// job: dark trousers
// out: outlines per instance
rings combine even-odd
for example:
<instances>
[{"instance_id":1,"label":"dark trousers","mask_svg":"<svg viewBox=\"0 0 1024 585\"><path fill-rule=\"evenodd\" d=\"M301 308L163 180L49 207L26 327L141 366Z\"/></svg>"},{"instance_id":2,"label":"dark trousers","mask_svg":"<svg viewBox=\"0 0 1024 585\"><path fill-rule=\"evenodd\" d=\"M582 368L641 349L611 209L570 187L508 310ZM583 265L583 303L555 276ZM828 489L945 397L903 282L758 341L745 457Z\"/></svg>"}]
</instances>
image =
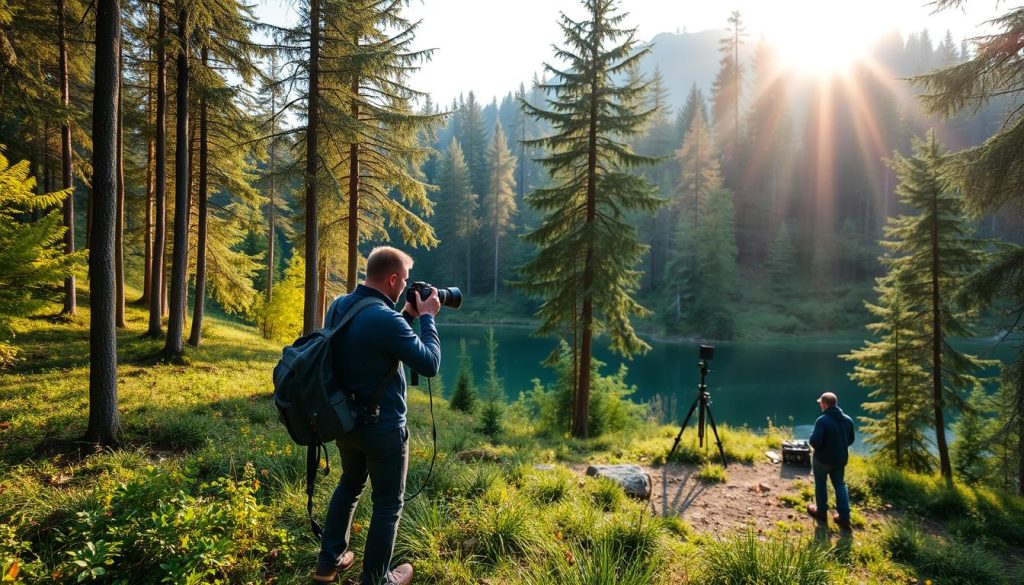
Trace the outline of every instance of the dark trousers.
<instances>
[{"instance_id":1,"label":"dark trousers","mask_svg":"<svg viewBox=\"0 0 1024 585\"><path fill-rule=\"evenodd\" d=\"M827 517L828 506L827 489L827 483L830 479L836 495L836 506L840 519L849 521L851 512L848 491L845 481L845 466L837 466L825 464L815 459L812 463L813 472L815 483L815 499L818 511Z\"/></svg>"},{"instance_id":2,"label":"dark trousers","mask_svg":"<svg viewBox=\"0 0 1024 585\"><path fill-rule=\"evenodd\" d=\"M320 569L327 569L334 566L349 547L353 515L368 478L372 486L372 516L366 540L361 578L361 585L379 585L388 574L402 508L408 462L408 428L399 428L381 435L367 436L357 432L347 434L337 441L341 460L342 474L329 505L318 563Z\"/></svg>"}]
</instances>

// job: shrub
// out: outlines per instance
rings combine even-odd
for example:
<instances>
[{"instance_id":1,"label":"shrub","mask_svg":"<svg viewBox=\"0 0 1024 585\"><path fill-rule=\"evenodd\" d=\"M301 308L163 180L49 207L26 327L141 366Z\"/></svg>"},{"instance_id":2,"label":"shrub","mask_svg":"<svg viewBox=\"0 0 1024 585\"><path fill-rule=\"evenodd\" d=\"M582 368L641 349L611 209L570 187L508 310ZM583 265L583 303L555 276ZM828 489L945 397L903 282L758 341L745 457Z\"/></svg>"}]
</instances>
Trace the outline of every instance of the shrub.
<instances>
[{"instance_id":1,"label":"shrub","mask_svg":"<svg viewBox=\"0 0 1024 585\"><path fill-rule=\"evenodd\" d=\"M617 373L607 376L600 374L600 369L606 364L594 358L591 363L591 381L588 420L589 436L594 437L631 427L641 421L646 410L644 405L634 403L628 397L636 392L636 387L626 385L625 380L628 370L626 364L621 365ZM573 364L571 351L568 345L562 340L559 351L559 358L555 366L557 378L554 384L546 387L535 378L533 388L526 398L529 409L534 416L539 430L544 433L559 435L569 432L572 409L573 379Z\"/></svg>"}]
</instances>

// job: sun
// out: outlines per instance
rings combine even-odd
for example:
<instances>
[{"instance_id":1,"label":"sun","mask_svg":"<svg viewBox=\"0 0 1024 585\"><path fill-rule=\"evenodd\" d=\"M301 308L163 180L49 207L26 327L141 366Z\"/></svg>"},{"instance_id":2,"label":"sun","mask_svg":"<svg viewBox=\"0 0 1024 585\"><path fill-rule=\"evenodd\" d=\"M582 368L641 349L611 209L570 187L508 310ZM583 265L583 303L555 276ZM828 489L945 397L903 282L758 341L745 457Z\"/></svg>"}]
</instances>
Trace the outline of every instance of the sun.
<instances>
[{"instance_id":1,"label":"sun","mask_svg":"<svg viewBox=\"0 0 1024 585\"><path fill-rule=\"evenodd\" d=\"M784 67L806 75L823 76L843 73L853 64L867 55L880 33L878 16L871 11L823 2L803 4L802 10L786 11L774 22L767 40L776 47L780 63Z\"/></svg>"}]
</instances>

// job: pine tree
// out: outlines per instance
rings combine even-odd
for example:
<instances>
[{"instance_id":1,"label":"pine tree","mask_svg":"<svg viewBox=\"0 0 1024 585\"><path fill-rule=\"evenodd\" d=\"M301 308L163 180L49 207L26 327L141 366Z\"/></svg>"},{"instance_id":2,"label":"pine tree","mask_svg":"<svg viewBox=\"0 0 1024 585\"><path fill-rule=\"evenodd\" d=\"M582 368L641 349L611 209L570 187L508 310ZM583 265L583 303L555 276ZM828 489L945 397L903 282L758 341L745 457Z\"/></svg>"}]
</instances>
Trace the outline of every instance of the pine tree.
<instances>
[{"instance_id":1,"label":"pine tree","mask_svg":"<svg viewBox=\"0 0 1024 585\"><path fill-rule=\"evenodd\" d=\"M745 35L739 11L733 11L727 20L730 26L728 36L720 40L719 52L722 56L719 63L719 70L713 83L713 95L712 112L716 136L719 141L727 187L737 188L740 139L740 106L743 68L739 60L739 51Z\"/></svg>"},{"instance_id":2,"label":"pine tree","mask_svg":"<svg viewBox=\"0 0 1024 585\"><path fill-rule=\"evenodd\" d=\"M450 407L454 410L471 413L476 409L477 395L473 380L472 364L471 359L468 353L466 343L464 337L460 341L459 368L455 389L450 400Z\"/></svg>"},{"instance_id":3,"label":"pine tree","mask_svg":"<svg viewBox=\"0 0 1024 585\"><path fill-rule=\"evenodd\" d=\"M949 297L982 258L978 242L973 239L969 225L964 217L959 193L949 187L942 170L948 158L931 131L925 140L913 140L913 155L907 158L895 153L891 164L900 182L897 188L901 201L918 213L895 218L885 229L887 240L882 243L895 256L885 262L899 277L908 302L922 323L928 351L925 364L930 376L936 443L943 477L952 480L952 469L946 438L945 420L947 410L960 410L964 405L964 394L982 383L975 374L991 362L956 350L949 342L950 337L971 337L969 314L955 310Z\"/></svg>"},{"instance_id":4,"label":"pine tree","mask_svg":"<svg viewBox=\"0 0 1024 585\"><path fill-rule=\"evenodd\" d=\"M470 90L464 103L460 108L461 114L457 137L463 149L470 174L472 190L476 193L485 193L489 182L488 178L486 152L488 143L485 123L481 107L475 96L474 92Z\"/></svg>"},{"instance_id":5,"label":"pine tree","mask_svg":"<svg viewBox=\"0 0 1024 585\"><path fill-rule=\"evenodd\" d=\"M969 408L965 409L953 427L954 434L956 438L952 446L953 466L960 480L969 484L976 484L988 480L992 473L993 454L992 447L997 444L991 441L991 429L995 410L984 387L977 387L972 392L968 401Z\"/></svg>"},{"instance_id":6,"label":"pine tree","mask_svg":"<svg viewBox=\"0 0 1024 585\"><path fill-rule=\"evenodd\" d=\"M58 243L62 241L66 228L62 226L62 214L51 210L35 221L26 222L19 219L33 212L50 210L71 194L67 190L45 195L34 194L35 179L29 175L29 165L26 160L10 166L3 153L4 147L0 146L0 369L10 364L15 355L14 348L4 342L14 335L9 323L11 317L28 315L39 309L48 298L48 288L63 279L85 260L85 252L65 254Z\"/></svg>"},{"instance_id":7,"label":"pine tree","mask_svg":"<svg viewBox=\"0 0 1024 585\"><path fill-rule=\"evenodd\" d=\"M960 62L914 80L925 89L922 99L927 113L951 117L964 110L977 114L993 97L1007 95L1014 100L1021 98L1021 82L1024 76L1018 65L1019 40L1024 32L1024 7L1010 7L992 23L1001 31L974 41L974 52L963 46ZM1018 154L1024 141L1024 126L1014 123L1015 109L1009 108L1006 121L995 134L981 145L956 153L949 161L949 174L952 184L961 190L971 211L978 213L993 213L1006 204L1017 206L1021 200L1020 185L1024 176L1024 162ZM1019 307L1024 296L1024 284L1018 276L1024 268L1024 255L1013 252L995 256L989 265L979 268L977 282L988 282L988 288L970 287L966 297L977 300L975 306L992 300L997 293L1009 298ZM1004 396L1004 428L1009 438L1014 431L1017 441L1015 458L1018 464L1016 484L1020 494L1024 495L1024 397L1024 384L1019 374L1024 368L1024 352L1018 352L1018 360L1008 371L1018 373L1009 375L1008 396ZM959 5L962 0L941 0L936 3L938 10ZM1009 319L1014 323L1021 323L1024 309L1018 309Z\"/></svg>"},{"instance_id":8,"label":"pine tree","mask_svg":"<svg viewBox=\"0 0 1024 585\"><path fill-rule=\"evenodd\" d=\"M763 280L768 299L781 303L789 303L797 287L794 281L797 273L795 250L790 232L788 223L782 223L779 227L769 246L763 270Z\"/></svg>"},{"instance_id":9,"label":"pine tree","mask_svg":"<svg viewBox=\"0 0 1024 585\"><path fill-rule=\"evenodd\" d=\"M166 284L164 278L166 227L166 166L167 152L166 119L167 104L166 69L167 21L165 4L166 0L157 0L158 20L156 41L156 93L154 163L154 211L153 216L154 234L152 246L149 319L148 335L156 337L162 334L163 301Z\"/></svg>"},{"instance_id":10,"label":"pine tree","mask_svg":"<svg viewBox=\"0 0 1024 585\"><path fill-rule=\"evenodd\" d=\"M720 188L710 192L708 213L696 232L696 250L694 298L692 319L697 329L703 336L715 339L730 339L735 333L732 300L736 290L736 248L732 194L728 189Z\"/></svg>"},{"instance_id":11,"label":"pine tree","mask_svg":"<svg viewBox=\"0 0 1024 585\"><path fill-rule=\"evenodd\" d=\"M866 327L876 337L842 357L856 363L850 378L869 391L870 400L862 405L871 416L860 417L867 442L875 446L875 457L896 467L921 472L930 472L934 466L926 431L931 422L929 375L921 365L925 360L927 347L922 343L923 333L920 320L913 311L896 274L876 279L879 299L877 304L865 302L867 309L877 320Z\"/></svg>"},{"instance_id":12,"label":"pine tree","mask_svg":"<svg viewBox=\"0 0 1024 585\"><path fill-rule=\"evenodd\" d=\"M488 182L487 197L485 201L486 207L484 214L488 227L488 231L493 235L493 250L494 254L493 271L493 298L497 302L500 274L501 240L511 228L516 210L515 190L516 186L514 175L516 159L509 150L500 121L495 126L494 134L488 152Z\"/></svg>"},{"instance_id":13,"label":"pine tree","mask_svg":"<svg viewBox=\"0 0 1024 585\"><path fill-rule=\"evenodd\" d=\"M529 114L552 125L555 134L531 142L549 148L552 153L540 161L553 175L553 185L532 191L528 203L547 214L542 224L525 237L538 248L537 256L522 267L524 289L544 300L538 314L542 321L538 334L571 333L573 354L577 355L572 432L575 437L587 438L593 334L607 331L614 351L629 355L646 350L649 346L635 334L629 318L648 313L632 296L641 275L635 268L647 249L637 241L636 231L621 214L633 210L652 212L661 204L646 181L627 172L630 167L653 164L656 160L637 155L616 140L638 133L651 113L630 107L646 92L646 85L616 85L614 75L634 69L647 50L636 50L635 29L619 28L627 15L617 13L614 0L584 0L588 18L576 22L563 13L559 22L566 44L555 53L567 65L559 69L547 63L544 68L556 78L540 86L549 96L546 110L530 103L523 104Z\"/></svg>"},{"instance_id":14,"label":"pine tree","mask_svg":"<svg viewBox=\"0 0 1024 585\"><path fill-rule=\"evenodd\" d=\"M121 13L119 0L96 0L96 25L95 84L93 106L93 234L89 255L90 311L90 358L89 417L85 440L104 446L113 445L118 441L119 423L117 404L117 348L114 315L114 284L113 255L116 188L116 101L120 86L119 59L121 35Z\"/></svg>"},{"instance_id":15,"label":"pine tree","mask_svg":"<svg viewBox=\"0 0 1024 585\"><path fill-rule=\"evenodd\" d=\"M177 34L178 52L176 58L176 98L175 189L171 277L169 295L168 330L163 352L166 357L179 357L183 350L183 334L186 306L190 210L191 141L190 136L190 75L191 39L194 24L190 19L192 6L184 0L177 0Z\"/></svg>"},{"instance_id":16,"label":"pine tree","mask_svg":"<svg viewBox=\"0 0 1024 585\"><path fill-rule=\"evenodd\" d=\"M708 120L708 114L706 100L702 92L695 82L689 91L685 102L679 111L676 121L676 129L677 135L676 144L681 144L691 129L694 119L699 115L704 121Z\"/></svg>"},{"instance_id":17,"label":"pine tree","mask_svg":"<svg viewBox=\"0 0 1024 585\"><path fill-rule=\"evenodd\" d=\"M672 204L688 218L693 229L697 229L700 224L701 216L707 212L709 194L722 186L718 162L714 154L714 149L709 130L699 110L684 141L675 154L680 166L680 180Z\"/></svg>"},{"instance_id":18,"label":"pine tree","mask_svg":"<svg viewBox=\"0 0 1024 585\"><path fill-rule=\"evenodd\" d=\"M471 294L470 284L472 272L471 262L473 241L479 226L477 211L479 206L477 194L472 191L470 175L462 150L457 140L452 137L440 166L438 182L439 187L436 213L438 234L442 243L442 249L449 265L449 276L460 282L467 283L466 296ZM464 273L460 267L464 267Z\"/></svg>"},{"instance_id":19,"label":"pine tree","mask_svg":"<svg viewBox=\"0 0 1024 585\"><path fill-rule=\"evenodd\" d=\"M489 327L486 340L488 353L486 391L486 398L481 415L481 432L493 441L501 434L502 428L501 424L504 389L502 381L498 375L497 366L497 354L498 344L494 336L494 329Z\"/></svg>"}]
</instances>

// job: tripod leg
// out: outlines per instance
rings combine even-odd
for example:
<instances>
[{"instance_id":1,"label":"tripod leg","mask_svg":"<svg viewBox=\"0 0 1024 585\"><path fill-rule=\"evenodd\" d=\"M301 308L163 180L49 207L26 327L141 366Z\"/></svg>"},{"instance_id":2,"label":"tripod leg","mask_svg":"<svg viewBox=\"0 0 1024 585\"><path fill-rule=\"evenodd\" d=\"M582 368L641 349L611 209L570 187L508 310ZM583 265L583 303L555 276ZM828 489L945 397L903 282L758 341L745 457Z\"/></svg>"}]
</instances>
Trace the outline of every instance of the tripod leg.
<instances>
[{"instance_id":1,"label":"tripod leg","mask_svg":"<svg viewBox=\"0 0 1024 585\"><path fill-rule=\"evenodd\" d=\"M688 413L683 422L665 461L667 464L677 448L684 430L694 411L700 403L700 397L698 397L691 406Z\"/></svg>"},{"instance_id":2,"label":"tripod leg","mask_svg":"<svg viewBox=\"0 0 1024 585\"><path fill-rule=\"evenodd\" d=\"M707 413L711 426L723 463L723 467L727 467L727 463L722 444L718 434L715 422L711 411L710 404L705 405L707 409Z\"/></svg>"}]
</instances>

